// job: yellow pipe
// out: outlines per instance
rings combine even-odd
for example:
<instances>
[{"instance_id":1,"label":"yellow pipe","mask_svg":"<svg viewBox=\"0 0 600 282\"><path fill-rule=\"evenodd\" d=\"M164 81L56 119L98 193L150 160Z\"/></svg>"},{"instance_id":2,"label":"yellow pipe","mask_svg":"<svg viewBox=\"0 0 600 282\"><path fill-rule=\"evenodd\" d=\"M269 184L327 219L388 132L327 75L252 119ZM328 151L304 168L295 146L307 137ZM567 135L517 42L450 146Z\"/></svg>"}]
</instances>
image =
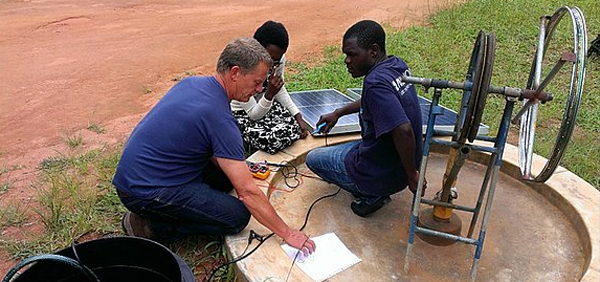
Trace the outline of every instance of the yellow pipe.
<instances>
[{"instance_id":1,"label":"yellow pipe","mask_svg":"<svg viewBox=\"0 0 600 282\"><path fill-rule=\"evenodd\" d=\"M439 206L433 206L433 212L434 218L440 220L449 220L453 213L453 209L451 208ZM458 155L458 149L450 147L449 156L446 168L443 179L443 183L445 183L456 160ZM457 184L458 177L456 177L451 185L446 187L456 187L456 182ZM448 193L448 198L450 191L442 191L442 196L444 193Z\"/></svg>"}]
</instances>

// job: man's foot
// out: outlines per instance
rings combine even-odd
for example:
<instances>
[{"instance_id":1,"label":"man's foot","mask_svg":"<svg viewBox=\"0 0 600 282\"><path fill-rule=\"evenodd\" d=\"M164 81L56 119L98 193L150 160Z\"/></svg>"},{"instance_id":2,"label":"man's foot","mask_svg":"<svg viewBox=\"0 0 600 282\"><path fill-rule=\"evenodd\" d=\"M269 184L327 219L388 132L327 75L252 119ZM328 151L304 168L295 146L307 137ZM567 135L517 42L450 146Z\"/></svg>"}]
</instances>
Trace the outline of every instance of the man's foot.
<instances>
[{"instance_id":1,"label":"man's foot","mask_svg":"<svg viewBox=\"0 0 600 282\"><path fill-rule=\"evenodd\" d=\"M388 196L381 196L369 205L366 200L361 198L358 198L351 203L351 208L353 212L357 215L362 217L366 217L370 215L378 210L391 201L391 198Z\"/></svg>"},{"instance_id":2,"label":"man's foot","mask_svg":"<svg viewBox=\"0 0 600 282\"><path fill-rule=\"evenodd\" d=\"M153 237L152 231L148 220L134 213L128 211L124 215L122 219L122 227L124 231L127 236L140 237L150 239L154 238Z\"/></svg>"}]
</instances>

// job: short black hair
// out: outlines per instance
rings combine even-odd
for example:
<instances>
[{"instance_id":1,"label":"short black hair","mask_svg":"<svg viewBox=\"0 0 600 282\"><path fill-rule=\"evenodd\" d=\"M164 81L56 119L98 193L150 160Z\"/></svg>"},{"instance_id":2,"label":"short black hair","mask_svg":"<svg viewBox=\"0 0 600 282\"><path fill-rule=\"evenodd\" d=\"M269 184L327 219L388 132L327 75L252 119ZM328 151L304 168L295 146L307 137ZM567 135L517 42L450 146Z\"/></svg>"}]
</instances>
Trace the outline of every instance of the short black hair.
<instances>
[{"instance_id":1,"label":"short black hair","mask_svg":"<svg viewBox=\"0 0 600 282\"><path fill-rule=\"evenodd\" d=\"M344 35L343 39L344 41L353 38L357 38L357 43L360 47L364 49L368 49L370 45L375 44L379 45L380 49L385 53L385 32L381 25L374 21L370 20L363 20L353 25L348 29Z\"/></svg>"},{"instance_id":2,"label":"short black hair","mask_svg":"<svg viewBox=\"0 0 600 282\"><path fill-rule=\"evenodd\" d=\"M289 40L288 33L283 24L278 22L271 21L267 21L256 30L253 37L264 47L266 47L269 45L274 45L286 51L289 45Z\"/></svg>"}]
</instances>

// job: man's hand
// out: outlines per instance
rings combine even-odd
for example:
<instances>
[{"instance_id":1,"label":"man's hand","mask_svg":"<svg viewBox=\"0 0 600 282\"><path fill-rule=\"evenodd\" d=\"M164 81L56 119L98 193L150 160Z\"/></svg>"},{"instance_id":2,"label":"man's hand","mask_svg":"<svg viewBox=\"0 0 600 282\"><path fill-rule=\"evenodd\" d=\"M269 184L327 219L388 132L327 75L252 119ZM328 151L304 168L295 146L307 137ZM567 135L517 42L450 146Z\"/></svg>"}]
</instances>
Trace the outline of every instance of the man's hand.
<instances>
[{"instance_id":1,"label":"man's hand","mask_svg":"<svg viewBox=\"0 0 600 282\"><path fill-rule=\"evenodd\" d=\"M418 181L421 173L417 172L411 177L409 177L408 182L408 186L410 191L414 194L416 194L418 186ZM424 181L421 196L422 198L425 194L425 192L427 188L427 181L425 178Z\"/></svg>"},{"instance_id":2,"label":"man's hand","mask_svg":"<svg viewBox=\"0 0 600 282\"><path fill-rule=\"evenodd\" d=\"M325 134L329 132L335 125L339 118L339 116L335 111L321 116L316 124L317 128L320 124L325 123L325 124L319 132Z\"/></svg>"},{"instance_id":3,"label":"man's hand","mask_svg":"<svg viewBox=\"0 0 600 282\"><path fill-rule=\"evenodd\" d=\"M304 255L307 256L311 254L316 250L316 246L313 240L310 239L307 235L300 231L296 230L289 230L288 234L284 240L287 244L299 250L301 250Z\"/></svg>"},{"instance_id":4,"label":"man's hand","mask_svg":"<svg viewBox=\"0 0 600 282\"><path fill-rule=\"evenodd\" d=\"M281 76L272 74L268 81L267 89L265 94L265 98L270 101L274 99L273 98L280 90L283 86L284 82Z\"/></svg>"},{"instance_id":5,"label":"man's hand","mask_svg":"<svg viewBox=\"0 0 600 282\"><path fill-rule=\"evenodd\" d=\"M361 100L357 98L357 100L340 108L339 108L332 112L321 116L315 126L318 128L320 124L324 124L322 128L318 132L326 134L334 127L340 117L350 114L359 112Z\"/></svg>"},{"instance_id":6,"label":"man's hand","mask_svg":"<svg viewBox=\"0 0 600 282\"><path fill-rule=\"evenodd\" d=\"M221 168L232 182L240 200L248 209L255 219L287 242L291 246L298 249L302 249L304 254L309 255L315 250L315 243L311 240L304 233L289 227L278 215L262 190L258 188L249 171L247 165L244 161L214 157Z\"/></svg>"}]
</instances>

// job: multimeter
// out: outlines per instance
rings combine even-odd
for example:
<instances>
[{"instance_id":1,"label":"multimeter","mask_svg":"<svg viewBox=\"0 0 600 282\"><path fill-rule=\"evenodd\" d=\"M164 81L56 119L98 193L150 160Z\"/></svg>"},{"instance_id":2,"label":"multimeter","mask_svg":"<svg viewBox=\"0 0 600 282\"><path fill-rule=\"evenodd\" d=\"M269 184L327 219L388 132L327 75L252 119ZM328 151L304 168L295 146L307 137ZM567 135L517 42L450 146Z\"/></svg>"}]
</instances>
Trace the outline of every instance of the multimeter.
<instances>
[{"instance_id":1,"label":"multimeter","mask_svg":"<svg viewBox=\"0 0 600 282\"><path fill-rule=\"evenodd\" d=\"M267 164L265 163L255 163L247 161L247 164L251 174L256 178L263 180L267 178L270 174L270 170Z\"/></svg>"}]
</instances>

